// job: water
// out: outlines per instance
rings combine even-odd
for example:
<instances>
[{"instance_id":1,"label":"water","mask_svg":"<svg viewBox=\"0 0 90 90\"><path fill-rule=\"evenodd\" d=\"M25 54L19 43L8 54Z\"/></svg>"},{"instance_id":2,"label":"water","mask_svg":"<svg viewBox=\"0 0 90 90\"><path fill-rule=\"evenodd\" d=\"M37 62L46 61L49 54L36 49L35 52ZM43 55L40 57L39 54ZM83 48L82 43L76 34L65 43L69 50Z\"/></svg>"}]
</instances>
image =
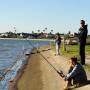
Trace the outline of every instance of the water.
<instances>
[{"instance_id":1,"label":"water","mask_svg":"<svg viewBox=\"0 0 90 90\"><path fill-rule=\"evenodd\" d=\"M7 90L8 86L9 79L10 80L12 80L16 75L19 68L20 70L20 66L21 67L23 63L27 58L25 55L26 53L30 53L34 46L35 47L36 47L44 45L48 45L49 43L49 41L30 40L0 40L0 76L4 76L4 79L0 81L0 90ZM9 71L7 73L7 70L11 70Z\"/></svg>"}]
</instances>

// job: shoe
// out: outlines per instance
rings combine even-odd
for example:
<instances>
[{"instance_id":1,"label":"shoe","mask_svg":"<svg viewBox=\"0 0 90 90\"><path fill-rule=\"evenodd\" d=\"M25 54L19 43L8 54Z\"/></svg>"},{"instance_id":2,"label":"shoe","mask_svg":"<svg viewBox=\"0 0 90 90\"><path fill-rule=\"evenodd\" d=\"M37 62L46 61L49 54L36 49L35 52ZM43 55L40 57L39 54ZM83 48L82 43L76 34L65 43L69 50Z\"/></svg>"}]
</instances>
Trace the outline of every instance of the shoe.
<instances>
[{"instance_id":1,"label":"shoe","mask_svg":"<svg viewBox=\"0 0 90 90\"><path fill-rule=\"evenodd\" d=\"M67 86L62 90L69 90L69 87Z\"/></svg>"}]
</instances>

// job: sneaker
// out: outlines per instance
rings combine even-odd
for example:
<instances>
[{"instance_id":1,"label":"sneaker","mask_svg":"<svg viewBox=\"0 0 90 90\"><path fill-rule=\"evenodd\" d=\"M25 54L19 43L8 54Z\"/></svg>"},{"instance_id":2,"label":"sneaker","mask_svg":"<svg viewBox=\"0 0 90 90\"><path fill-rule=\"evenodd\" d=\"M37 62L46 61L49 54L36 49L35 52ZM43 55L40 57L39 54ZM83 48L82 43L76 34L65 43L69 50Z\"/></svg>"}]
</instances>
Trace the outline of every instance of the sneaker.
<instances>
[{"instance_id":1,"label":"sneaker","mask_svg":"<svg viewBox=\"0 0 90 90\"><path fill-rule=\"evenodd\" d=\"M69 87L67 85L66 88L65 86L63 90L69 90Z\"/></svg>"}]
</instances>

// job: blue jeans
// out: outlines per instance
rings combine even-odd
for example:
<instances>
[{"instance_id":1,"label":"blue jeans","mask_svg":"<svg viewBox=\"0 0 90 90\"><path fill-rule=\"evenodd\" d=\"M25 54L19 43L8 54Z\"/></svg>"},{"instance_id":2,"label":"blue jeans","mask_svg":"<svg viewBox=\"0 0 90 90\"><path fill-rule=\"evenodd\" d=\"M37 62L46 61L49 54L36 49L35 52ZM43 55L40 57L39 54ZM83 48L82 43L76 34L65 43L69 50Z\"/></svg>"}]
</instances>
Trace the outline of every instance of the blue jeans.
<instances>
[{"instance_id":1,"label":"blue jeans","mask_svg":"<svg viewBox=\"0 0 90 90\"><path fill-rule=\"evenodd\" d=\"M80 43L80 61L83 66L85 63L85 44Z\"/></svg>"}]
</instances>

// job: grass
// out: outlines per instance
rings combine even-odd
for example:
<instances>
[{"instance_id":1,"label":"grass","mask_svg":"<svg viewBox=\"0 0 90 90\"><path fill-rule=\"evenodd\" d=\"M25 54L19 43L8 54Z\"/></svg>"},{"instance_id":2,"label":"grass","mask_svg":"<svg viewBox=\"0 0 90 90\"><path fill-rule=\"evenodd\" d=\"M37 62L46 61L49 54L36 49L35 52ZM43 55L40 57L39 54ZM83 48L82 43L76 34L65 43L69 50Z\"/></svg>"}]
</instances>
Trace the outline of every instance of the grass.
<instances>
[{"instance_id":1,"label":"grass","mask_svg":"<svg viewBox=\"0 0 90 90\"><path fill-rule=\"evenodd\" d=\"M84 64L84 69L88 72L90 72L90 66L86 64L85 66Z\"/></svg>"},{"instance_id":2,"label":"grass","mask_svg":"<svg viewBox=\"0 0 90 90\"><path fill-rule=\"evenodd\" d=\"M64 52L63 45L61 45L61 47L60 51L63 56L69 57L74 56L79 57L79 45L68 45L66 46L67 50L65 51ZM86 55L90 55L90 45L86 45ZM55 49L55 44L52 44L51 47L54 51Z\"/></svg>"},{"instance_id":3,"label":"grass","mask_svg":"<svg viewBox=\"0 0 90 90\"><path fill-rule=\"evenodd\" d=\"M66 48L67 46L67 51L64 51L63 46L62 44L61 47L60 51L62 55L69 58L73 56L76 56L79 60L79 45L67 45ZM89 56L90 54L90 45L86 45L85 49L86 47L86 52L85 50L86 54L87 55ZM86 64L85 66L84 64L84 69L88 72L90 72L90 66ZM52 43L51 47L54 51L55 49L55 45L56 44Z\"/></svg>"}]
</instances>

